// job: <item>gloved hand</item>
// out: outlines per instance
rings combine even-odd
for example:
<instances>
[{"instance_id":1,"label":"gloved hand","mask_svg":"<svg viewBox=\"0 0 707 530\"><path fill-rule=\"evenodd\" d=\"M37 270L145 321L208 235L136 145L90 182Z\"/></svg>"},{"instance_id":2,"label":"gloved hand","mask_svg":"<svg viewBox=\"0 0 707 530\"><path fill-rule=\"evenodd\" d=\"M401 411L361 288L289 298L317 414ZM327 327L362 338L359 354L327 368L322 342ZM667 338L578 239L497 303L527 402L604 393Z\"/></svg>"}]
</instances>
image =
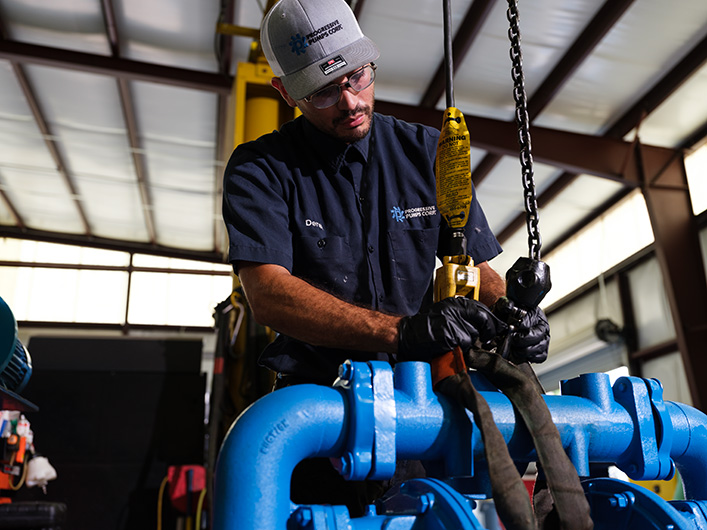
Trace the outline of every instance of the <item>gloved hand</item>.
<instances>
[{"instance_id":1,"label":"gloved hand","mask_svg":"<svg viewBox=\"0 0 707 530\"><path fill-rule=\"evenodd\" d=\"M550 338L550 332L547 318L541 308L537 307L526 312L520 323L515 325L514 330L510 332L509 341L511 359L527 361L533 363L541 363L545 361L547 357Z\"/></svg>"},{"instance_id":2,"label":"gloved hand","mask_svg":"<svg viewBox=\"0 0 707 530\"><path fill-rule=\"evenodd\" d=\"M451 351L454 347L458 346L466 353L478 339L484 342L492 341L498 333L506 330L507 326L501 321L483 303L463 297L450 297L432 305L428 312L405 317L399 323L398 359L402 361L427 361Z\"/></svg>"}]
</instances>

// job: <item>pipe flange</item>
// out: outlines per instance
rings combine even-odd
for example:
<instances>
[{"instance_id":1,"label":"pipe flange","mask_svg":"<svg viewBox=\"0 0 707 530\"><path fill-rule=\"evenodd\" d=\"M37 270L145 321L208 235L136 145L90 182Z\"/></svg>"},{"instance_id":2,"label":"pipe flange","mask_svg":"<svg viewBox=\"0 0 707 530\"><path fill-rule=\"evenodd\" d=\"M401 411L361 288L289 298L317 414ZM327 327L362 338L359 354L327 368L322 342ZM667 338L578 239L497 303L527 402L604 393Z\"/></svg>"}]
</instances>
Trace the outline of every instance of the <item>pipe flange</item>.
<instances>
[{"instance_id":1,"label":"pipe flange","mask_svg":"<svg viewBox=\"0 0 707 530\"><path fill-rule=\"evenodd\" d=\"M392 370L389 364L380 361L354 362L348 360L339 367L339 377L333 386L342 390L346 396L348 423L346 451L339 459L332 459L333 464L344 478L348 480L382 479L391 478L395 471L396 454L395 443L396 418Z\"/></svg>"}]
</instances>

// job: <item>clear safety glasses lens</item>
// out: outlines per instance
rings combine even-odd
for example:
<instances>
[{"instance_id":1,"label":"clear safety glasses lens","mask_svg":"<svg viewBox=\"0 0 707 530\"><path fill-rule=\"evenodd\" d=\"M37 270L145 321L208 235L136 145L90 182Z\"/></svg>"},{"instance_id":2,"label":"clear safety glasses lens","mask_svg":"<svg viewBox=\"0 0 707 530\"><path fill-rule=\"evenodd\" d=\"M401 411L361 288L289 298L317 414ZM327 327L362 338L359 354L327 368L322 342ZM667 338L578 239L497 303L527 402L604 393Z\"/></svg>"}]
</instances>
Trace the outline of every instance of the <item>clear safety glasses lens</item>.
<instances>
[{"instance_id":1,"label":"clear safety glasses lens","mask_svg":"<svg viewBox=\"0 0 707 530\"><path fill-rule=\"evenodd\" d=\"M351 88L356 94L369 87L373 82L375 78L375 65L371 64L365 66L352 74L347 82L339 85L329 85L304 99L320 110L336 104L340 100L341 94L343 88Z\"/></svg>"}]
</instances>

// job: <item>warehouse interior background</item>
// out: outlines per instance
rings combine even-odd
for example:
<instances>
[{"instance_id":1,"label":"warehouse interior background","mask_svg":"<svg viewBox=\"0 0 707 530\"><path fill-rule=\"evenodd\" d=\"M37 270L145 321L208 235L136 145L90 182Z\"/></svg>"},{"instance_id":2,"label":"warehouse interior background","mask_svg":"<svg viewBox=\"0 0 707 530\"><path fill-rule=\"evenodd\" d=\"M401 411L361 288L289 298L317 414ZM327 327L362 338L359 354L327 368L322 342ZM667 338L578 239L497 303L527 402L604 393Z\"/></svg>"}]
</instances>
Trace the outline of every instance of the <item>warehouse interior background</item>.
<instances>
[{"instance_id":1,"label":"warehouse interior background","mask_svg":"<svg viewBox=\"0 0 707 530\"><path fill-rule=\"evenodd\" d=\"M248 345L232 345L219 332L243 301L231 297L233 282L221 212L222 174L233 146L274 129L288 116L259 55L256 31L269 4L264 0L0 0L0 294L17 317L20 338L37 360L28 392L41 410L35 414L36 444L57 463L59 478L47 491L67 499L75 529L103 517L117 528L142 528L136 521L143 508L154 518L154 499L166 465L198 462L206 451L214 368L219 348L243 348L250 362L268 334L246 318L236 321ZM707 280L707 3L702 0L519 0L520 26L544 259L551 266L553 287L543 303L553 335L547 362L535 369L548 391L556 390L561 379L598 371L659 378L666 398L707 410L707 386L698 384L707 371ZM505 252L490 264L502 274L528 250L515 124L505 2L494 0L452 1L455 105L465 114L472 138L472 176L480 202ZM437 0L350 0L364 33L380 47L376 85L376 111L439 127L444 107L442 4ZM232 367L231 380L251 386L262 374L242 365ZM72 508L96 496L115 500L94 508L80 520ZM57 440L47 433L54 428L80 431L80 440ZM75 478L71 488L59 486L69 471ZM156 411L175 421L154 422ZM116 425L130 433L111 435ZM154 414L140 419L141 407Z\"/></svg>"}]
</instances>

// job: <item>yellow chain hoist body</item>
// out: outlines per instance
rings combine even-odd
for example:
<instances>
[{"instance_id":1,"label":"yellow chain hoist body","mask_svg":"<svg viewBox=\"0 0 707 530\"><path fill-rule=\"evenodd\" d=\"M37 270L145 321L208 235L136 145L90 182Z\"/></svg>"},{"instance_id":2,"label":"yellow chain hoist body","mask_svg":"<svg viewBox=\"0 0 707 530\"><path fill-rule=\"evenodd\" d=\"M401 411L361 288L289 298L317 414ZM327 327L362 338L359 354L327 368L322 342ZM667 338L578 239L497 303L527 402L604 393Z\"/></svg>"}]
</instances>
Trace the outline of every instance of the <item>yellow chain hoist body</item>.
<instances>
[{"instance_id":1,"label":"yellow chain hoist body","mask_svg":"<svg viewBox=\"0 0 707 530\"><path fill-rule=\"evenodd\" d=\"M445 111L440 137L438 143L435 163L437 206L440 213L452 230L463 231L468 219L472 197L471 164L471 148L469 132L461 111L454 107L448 107ZM465 247L461 254L442 257L442 266L435 272L435 300L438 301L451 296L464 296L471 295L475 300L479 299L480 278L479 269L474 266L473 259L467 255Z\"/></svg>"}]
</instances>

